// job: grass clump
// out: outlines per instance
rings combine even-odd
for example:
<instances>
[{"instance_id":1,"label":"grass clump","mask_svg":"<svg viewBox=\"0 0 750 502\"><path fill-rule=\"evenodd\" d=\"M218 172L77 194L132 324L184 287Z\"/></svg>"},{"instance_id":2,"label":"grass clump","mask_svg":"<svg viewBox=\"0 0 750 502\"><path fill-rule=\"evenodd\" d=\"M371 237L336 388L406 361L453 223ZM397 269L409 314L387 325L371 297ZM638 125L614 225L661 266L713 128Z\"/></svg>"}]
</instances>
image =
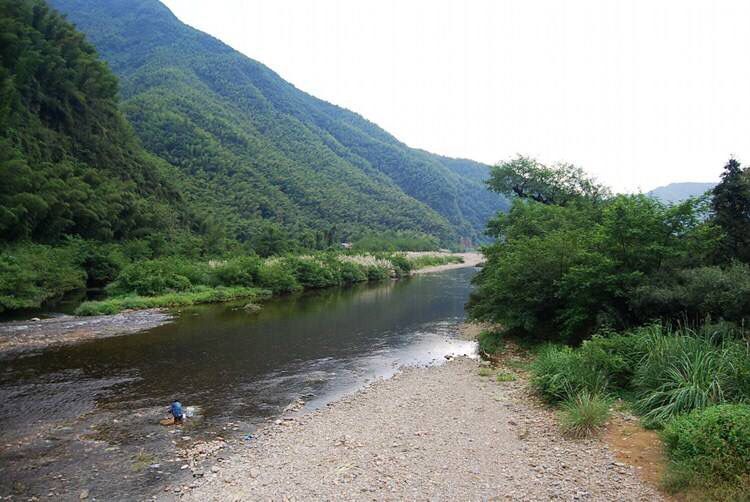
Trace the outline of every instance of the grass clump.
<instances>
[{"instance_id":1,"label":"grass clump","mask_svg":"<svg viewBox=\"0 0 750 502\"><path fill-rule=\"evenodd\" d=\"M427 267L458 263L463 263L464 261L463 257L455 255L445 254L423 254L419 255L412 255L408 257L409 262L414 270Z\"/></svg>"},{"instance_id":2,"label":"grass clump","mask_svg":"<svg viewBox=\"0 0 750 502\"><path fill-rule=\"evenodd\" d=\"M502 383L514 381L517 379L513 373L505 372L499 372L496 376L496 380L498 383Z\"/></svg>"},{"instance_id":3,"label":"grass clump","mask_svg":"<svg viewBox=\"0 0 750 502\"><path fill-rule=\"evenodd\" d=\"M610 400L599 394L594 394L587 391L583 391L569 398L562 402L561 407L561 427L565 435L576 438L585 438L590 437L598 433L603 427L610 415Z\"/></svg>"},{"instance_id":4,"label":"grass clump","mask_svg":"<svg viewBox=\"0 0 750 502\"><path fill-rule=\"evenodd\" d=\"M488 377L492 375L493 374L493 370L491 368L487 367L480 367L478 371L478 375L482 377Z\"/></svg>"},{"instance_id":5,"label":"grass clump","mask_svg":"<svg viewBox=\"0 0 750 502\"><path fill-rule=\"evenodd\" d=\"M673 420L664 428L663 437L667 454L670 460L666 486L672 491L694 488L706 491L711 498L729 500L746 500L750 490L750 404L724 404L712 406L685 414ZM745 499L739 497L743 492Z\"/></svg>"},{"instance_id":6,"label":"grass clump","mask_svg":"<svg viewBox=\"0 0 750 502\"><path fill-rule=\"evenodd\" d=\"M81 316L108 315L119 313L124 310L134 310L165 307L182 307L196 304L225 302L243 299L261 299L268 296L270 292L256 288L232 287L219 287L213 288L203 287L192 291L171 293L155 296L132 296L118 297L100 301L83 302L74 313Z\"/></svg>"}]
</instances>

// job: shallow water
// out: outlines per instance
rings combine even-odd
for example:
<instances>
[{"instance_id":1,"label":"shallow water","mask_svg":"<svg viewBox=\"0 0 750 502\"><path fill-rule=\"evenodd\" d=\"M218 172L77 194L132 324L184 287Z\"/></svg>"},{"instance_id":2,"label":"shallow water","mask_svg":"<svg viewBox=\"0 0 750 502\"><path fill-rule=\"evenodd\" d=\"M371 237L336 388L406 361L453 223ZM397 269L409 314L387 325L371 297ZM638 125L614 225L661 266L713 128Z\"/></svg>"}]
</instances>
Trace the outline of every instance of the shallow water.
<instances>
[{"instance_id":1,"label":"shallow water","mask_svg":"<svg viewBox=\"0 0 750 502\"><path fill-rule=\"evenodd\" d=\"M429 364L444 361L444 355L473 353L475 344L457 339L456 328L463 318L473 269L459 269L392 282L328 290L271 300L258 313L250 313L236 306L216 305L183 310L175 323L133 335L103 339L51 350L0 363L0 494L46 495L49 488L65 494L89 485L122 496L133 493L134 487L155 486L169 473L133 474L121 469L123 461L146 448L156 459L174 449L172 438L158 423L172 398L200 408L202 414L185 429L193 436L211 432L237 436L254 431L254 425L276 415L294 399L303 398L309 408L320 406L377 378L390 376L399 366ZM84 473L80 473L82 462L92 463ZM109 477L106 487L98 479Z\"/></svg>"}]
</instances>

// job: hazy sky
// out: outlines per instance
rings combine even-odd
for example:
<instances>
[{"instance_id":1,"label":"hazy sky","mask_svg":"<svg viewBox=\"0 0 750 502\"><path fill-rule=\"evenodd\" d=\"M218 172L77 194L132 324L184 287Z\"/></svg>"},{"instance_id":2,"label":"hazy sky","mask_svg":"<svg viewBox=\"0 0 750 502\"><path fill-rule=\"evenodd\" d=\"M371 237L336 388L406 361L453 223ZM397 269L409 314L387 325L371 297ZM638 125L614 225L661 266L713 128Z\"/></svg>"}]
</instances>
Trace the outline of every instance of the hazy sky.
<instances>
[{"instance_id":1,"label":"hazy sky","mask_svg":"<svg viewBox=\"0 0 750 502\"><path fill-rule=\"evenodd\" d=\"M219 38L245 54L265 64L302 90L360 113L411 146L491 163L523 153L547 162L559 160L575 163L618 190L646 190L674 181L715 181L730 153L750 164L750 1L744 0L579 0L163 0L181 20Z\"/></svg>"}]
</instances>

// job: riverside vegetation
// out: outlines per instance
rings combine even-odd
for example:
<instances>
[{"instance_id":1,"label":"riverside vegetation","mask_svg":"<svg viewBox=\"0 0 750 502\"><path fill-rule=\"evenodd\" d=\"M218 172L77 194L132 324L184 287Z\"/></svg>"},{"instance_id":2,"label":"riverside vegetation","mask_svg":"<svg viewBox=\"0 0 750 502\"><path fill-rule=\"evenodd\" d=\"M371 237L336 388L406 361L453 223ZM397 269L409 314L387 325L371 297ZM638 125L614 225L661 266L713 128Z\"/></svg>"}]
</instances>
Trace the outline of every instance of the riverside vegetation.
<instances>
[{"instance_id":1,"label":"riverside vegetation","mask_svg":"<svg viewBox=\"0 0 750 502\"><path fill-rule=\"evenodd\" d=\"M531 367L531 384L547 402L560 407L562 429L573 437L595 434L607 420L613 400L618 398L642 418L643 425L661 430L669 463L664 483L667 489L700 499L738 500L750 493L750 355L747 326L750 318L750 171L732 158L725 166L721 182L704 196L669 205L643 195L614 195L571 165L547 167L529 158L521 157L494 167L490 183L494 190L516 197L510 213L497 216L488 226L497 243L485 247L486 265L475 279L476 288L468 304L471 318L494 323L503 328L480 335L480 349L489 354L502 350L504 338L513 337L535 347L536 357Z\"/></svg>"},{"instance_id":2,"label":"riverside vegetation","mask_svg":"<svg viewBox=\"0 0 750 502\"><path fill-rule=\"evenodd\" d=\"M86 28L124 80L120 82L81 33L43 0L0 0L0 312L36 308L71 291L112 285L118 299L82 307L81 313L252 297L261 289L280 290L307 287L303 278L289 279L301 268L292 256L330 252L348 240L359 253L458 247L458 235L477 236L483 217L500 208L504 201L481 186L489 170L480 164L447 159L410 149L360 117L299 92L263 66L181 23L157 0L119 1L89 2L55 1ZM220 276L226 267L208 270L208 262L249 263L280 255L282 265L260 264L257 281L226 281ZM123 290L120 274L140 268L162 274L163 286L148 292ZM398 184L371 164L405 175ZM329 284L352 282L368 270L358 270L354 277L323 280ZM417 187L413 179L429 180L439 191ZM229 88L232 81L241 83L242 89ZM433 199L417 199L427 193L436 195ZM367 146L355 153L353 143ZM138 70L148 74L129 79Z\"/></svg>"},{"instance_id":3,"label":"riverside vegetation","mask_svg":"<svg viewBox=\"0 0 750 502\"><path fill-rule=\"evenodd\" d=\"M136 262L125 267L106 289L112 298L101 301L85 302L75 311L79 315L113 314L126 309L136 309L156 307L170 307L245 299L253 301L272 295L402 277L419 268L435 265L462 262L461 256L430 254L410 258L402 254L359 255L329 252L312 255L294 255L264 259L254 256L242 256L220 261L191 261L176 257Z\"/></svg>"}]
</instances>

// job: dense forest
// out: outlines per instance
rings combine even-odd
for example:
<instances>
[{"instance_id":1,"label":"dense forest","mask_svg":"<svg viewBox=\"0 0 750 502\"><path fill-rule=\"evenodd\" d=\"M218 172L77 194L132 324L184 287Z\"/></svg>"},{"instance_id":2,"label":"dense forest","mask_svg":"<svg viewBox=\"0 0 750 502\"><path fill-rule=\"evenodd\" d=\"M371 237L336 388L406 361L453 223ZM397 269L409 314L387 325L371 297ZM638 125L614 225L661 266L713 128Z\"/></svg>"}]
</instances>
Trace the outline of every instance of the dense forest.
<instances>
[{"instance_id":1,"label":"dense forest","mask_svg":"<svg viewBox=\"0 0 750 502\"><path fill-rule=\"evenodd\" d=\"M185 223L179 191L169 180L170 166L143 151L118 107L117 81L84 38L57 14L40 2L2 0L0 55L0 233L4 241L30 239L43 242L57 242L66 234L101 240L124 239L165 227L175 228Z\"/></svg>"},{"instance_id":2,"label":"dense forest","mask_svg":"<svg viewBox=\"0 0 750 502\"><path fill-rule=\"evenodd\" d=\"M53 0L51 4L66 14L90 39L121 80L124 109L147 149L179 169L187 197L202 214L212 215L228 227L229 237L249 242L272 226L311 245L320 233L333 229L341 238L350 239L367 230L405 230L436 236L445 244L457 242L459 238L482 239L486 219L503 207L504 200L486 189L481 180L489 174L485 166L467 161L447 159L410 148L358 115L304 93L261 64L250 59L208 35L184 25L158 0L111 0L92 2L81 0Z\"/></svg>"},{"instance_id":3,"label":"dense forest","mask_svg":"<svg viewBox=\"0 0 750 502\"><path fill-rule=\"evenodd\" d=\"M388 251L459 246L459 239L480 240L483 223L506 202L482 184L489 175L488 167L471 161L449 159L409 148L361 117L301 92L264 67L209 36L181 24L159 1L54 2L86 30L110 63L104 63L85 35L42 0L1 1L0 69L0 311L33 308L73 290L105 286L115 281L124 269L149 260L186 260L192 263L247 256L270 256L338 248L341 240L352 240L362 251Z\"/></svg>"},{"instance_id":4,"label":"dense forest","mask_svg":"<svg viewBox=\"0 0 750 502\"><path fill-rule=\"evenodd\" d=\"M733 158L725 165L720 182L706 194L670 205L647 195L613 195L579 169L567 165L548 166L522 156L494 167L489 185L498 192L516 196L511 211L490 221L490 231L498 240L484 249L487 264L475 279L476 288L469 303L470 317L503 327L483 334L479 344L486 353L497 352L509 338L542 345L532 366L532 384L547 401L561 405L563 428L574 437L588 435L602 429L615 398L641 417L644 424L662 431L670 461L664 484L671 490L697 490L696 500L743 500L750 491L750 343L747 329L750 324L750 171Z\"/></svg>"}]
</instances>

